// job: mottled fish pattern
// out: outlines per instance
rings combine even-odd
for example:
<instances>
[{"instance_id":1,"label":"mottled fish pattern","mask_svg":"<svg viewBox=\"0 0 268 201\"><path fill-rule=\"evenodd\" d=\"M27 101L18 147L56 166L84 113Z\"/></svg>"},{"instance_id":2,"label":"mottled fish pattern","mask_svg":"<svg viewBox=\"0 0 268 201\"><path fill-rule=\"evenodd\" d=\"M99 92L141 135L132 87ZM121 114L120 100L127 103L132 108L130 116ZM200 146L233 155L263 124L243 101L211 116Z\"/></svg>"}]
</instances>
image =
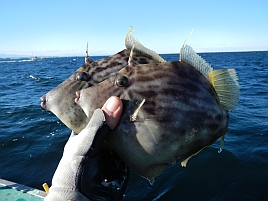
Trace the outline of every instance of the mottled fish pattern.
<instances>
[{"instance_id":1,"label":"mottled fish pattern","mask_svg":"<svg viewBox=\"0 0 268 201\"><path fill-rule=\"evenodd\" d=\"M75 92L79 90L93 86L98 83L106 79L111 76L115 75L118 71L127 65L129 59L130 51L129 49L125 49L118 53L107 58L102 59L97 61L90 61L86 55L85 64L78 69L77 69L75 73L68 78L62 83L54 89L48 92L48 93L41 97L42 102L41 105L44 108L52 112L68 127L75 132L78 133L86 126L89 120L86 116L82 109L74 102L75 97ZM128 34L125 41L127 48L134 42L137 46L133 53L133 61L137 64L143 64L165 62L162 58L154 52L148 49L143 46L136 40Z\"/></svg>"},{"instance_id":2,"label":"mottled fish pattern","mask_svg":"<svg viewBox=\"0 0 268 201\"><path fill-rule=\"evenodd\" d=\"M76 102L81 106L88 117L90 118L94 110L101 107L110 96L118 96L123 100L124 110L119 124L107 139L110 146L135 172L144 177L152 180L164 170L169 163L176 163L178 158L184 167L190 157L211 144L226 133L229 122L228 111L222 107L220 99L212 83L213 77L209 79L202 73L211 74L213 69L202 71L196 67L201 65L193 66L184 60L179 61L139 65L132 63L121 70L117 74L94 86L77 92L77 97ZM231 83L235 90L239 87L236 75L228 76L219 78ZM227 83L225 93L233 93ZM239 93L234 92L235 101L239 100ZM185 46L182 55L186 56L185 51L190 49ZM232 104L237 105L238 101ZM197 59L194 54L193 59Z\"/></svg>"}]
</instances>

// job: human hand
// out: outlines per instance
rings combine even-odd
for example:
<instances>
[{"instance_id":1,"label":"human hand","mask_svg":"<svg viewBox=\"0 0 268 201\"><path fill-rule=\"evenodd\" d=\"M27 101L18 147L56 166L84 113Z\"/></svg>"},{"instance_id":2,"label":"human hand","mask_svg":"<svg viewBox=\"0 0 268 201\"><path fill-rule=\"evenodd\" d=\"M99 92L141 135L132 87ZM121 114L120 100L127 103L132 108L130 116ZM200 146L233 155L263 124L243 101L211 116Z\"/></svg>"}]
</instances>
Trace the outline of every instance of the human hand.
<instances>
[{"instance_id":1,"label":"human hand","mask_svg":"<svg viewBox=\"0 0 268 201\"><path fill-rule=\"evenodd\" d=\"M121 200L127 185L129 170L128 166L112 151L101 149L102 145L106 136L117 124L120 118L123 107L121 100L117 97L110 97L102 108L95 110L91 119L87 126L78 135L73 132L65 146L63 156L53 177L51 187L45 201L60 200Z\"/></svg>"}]
</instances>

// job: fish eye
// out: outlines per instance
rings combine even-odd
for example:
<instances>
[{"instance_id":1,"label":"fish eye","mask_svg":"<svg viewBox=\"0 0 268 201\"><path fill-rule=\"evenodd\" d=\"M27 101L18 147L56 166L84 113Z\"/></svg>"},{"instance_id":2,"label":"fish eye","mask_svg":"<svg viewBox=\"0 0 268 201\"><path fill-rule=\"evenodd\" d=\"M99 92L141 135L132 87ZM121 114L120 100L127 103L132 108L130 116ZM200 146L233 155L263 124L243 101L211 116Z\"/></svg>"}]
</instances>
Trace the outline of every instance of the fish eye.
<instances>
[{"instance_id":1,"label":"fish eye","mask_svg":"<svg viewBox=\"0 0 268 201\"><path fill-rule=\"evenodd\" d=\"M128 82L128 78L125 76L121 76L116 80L115 84L119 87L123 87L127 86Z\"/></svg>"},{"instance_id":2,"label":"fish eye","mask_svg":"<svg viewBox=\"0 0 268 201\"><path fill-rule=\"evenodd\" d=\"M90 77L88 73L84 72L77 72L76 75L76 80L79 81L89 81L90 79Z\"/></svg>"}]
</instances>

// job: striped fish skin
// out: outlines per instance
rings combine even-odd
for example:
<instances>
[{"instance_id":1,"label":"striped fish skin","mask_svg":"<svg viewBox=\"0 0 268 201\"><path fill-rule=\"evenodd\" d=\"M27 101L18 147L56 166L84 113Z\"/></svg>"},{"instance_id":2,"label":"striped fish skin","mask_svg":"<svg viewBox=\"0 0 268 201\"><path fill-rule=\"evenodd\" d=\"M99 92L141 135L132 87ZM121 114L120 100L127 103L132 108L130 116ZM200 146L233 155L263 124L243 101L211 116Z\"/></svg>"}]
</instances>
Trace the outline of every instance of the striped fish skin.
<instances>
[{"instance_id":1,"label":"striped fish skin","mask_svg":"<svg viewBox=\"0 0 268 201\"><path fill-rule=\"evenodd\" d=\"M58 86L50 91L48 93L41 97L41 106L55 114L64 124L72 130L78 133L86 126L89 120L86 116L82 109L74 102L75 96L76 98L75 92L79 90L93 86L98 83L117 73L121 69L127 65L130 53L130 50L126 49L110 57L89 63L82 66L72 75L63 82ZM153 63L157 62L154 59L148 56L134 51L133 56L134 61L139 64Z\"/></svg>"},{"instance_id":2,"label":"striped fish skin","mask_svg":"<svg viewBox=\"0 0 268 201\"><path fill-rule=\"evenodd\" d=\"M118 74L92 87L77 92L77 97L76 102L81 106L88 117L90 118L94 110L101 107L108 98L113 95L119 97L123 100L124 108L122 116L118 126L114 129L112 134L108 136L107 140L110 145L117 153L135 172L144 177L152 180L164 170L168 164L173 163L178 159L182 161L197 153L205 147L210 145L226 133L229 122L229 116L227 111L223 110L219 103L218 97L213 87L210 83L201 73L191 66L180 61L155 64L149 64L132 66L128 66L119 71ZM140 105L137 116L133 115ZM144 98L145 102L141 104Z\"/></svg>"}]
</instances>

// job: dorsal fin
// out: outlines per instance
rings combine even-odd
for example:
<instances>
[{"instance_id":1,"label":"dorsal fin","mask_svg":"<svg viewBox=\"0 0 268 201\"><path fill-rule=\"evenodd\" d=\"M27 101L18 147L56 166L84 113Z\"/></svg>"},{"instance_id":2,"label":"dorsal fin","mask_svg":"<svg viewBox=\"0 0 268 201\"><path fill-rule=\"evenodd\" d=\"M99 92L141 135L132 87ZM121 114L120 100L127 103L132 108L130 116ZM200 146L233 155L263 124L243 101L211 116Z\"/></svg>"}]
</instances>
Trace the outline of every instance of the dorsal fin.
<instances>
[{"instance_id":1,"label":"dorsal fin","mask_svg":"<svg viewBox=\"0 0 268 201\"><path fill-rule=\"evenodd\" d=\"M133 30L133 27L131 27L131 29L128 33L125 39L125 45L127 49L131 50L134 44L135 46L134 51L139 52L148 56L151 58L152 58L159 62L167 62L164 59L155 52L149 49L142 45L139 41L134 38L131 34Z\"/></svg>"},{"instance_id":2,"label":"dorsal fin","mask_svg":"<svg viewBox=\"0 0 268 201\"><path fill-rule=\"evenodd\" d=\"M222 108L228 111L232 111L237 107L239 100L239 95L240 97L239 91L240 89L235 69L230 69L232 68L227 69L213 70L212 66L208 63L200 56L189 46L185 44L184 44L180 51L180 60L192 66L202 73L210 82L213 86L219 98Z\"/></svg>"},{"instance_id":3,"label":"dorsal fin","mask_svg":"<svg viewBox=\"0 0 268 201\"><path fill-rule=\"evenodd\" d=\"M184 44L180 51L180 60L192 66L198 70L200 72L209 80L209 73L214 70L213 69L212 66L208 63L200 56L189 46L186 44Z\"/></svg>"}]
</instances>

